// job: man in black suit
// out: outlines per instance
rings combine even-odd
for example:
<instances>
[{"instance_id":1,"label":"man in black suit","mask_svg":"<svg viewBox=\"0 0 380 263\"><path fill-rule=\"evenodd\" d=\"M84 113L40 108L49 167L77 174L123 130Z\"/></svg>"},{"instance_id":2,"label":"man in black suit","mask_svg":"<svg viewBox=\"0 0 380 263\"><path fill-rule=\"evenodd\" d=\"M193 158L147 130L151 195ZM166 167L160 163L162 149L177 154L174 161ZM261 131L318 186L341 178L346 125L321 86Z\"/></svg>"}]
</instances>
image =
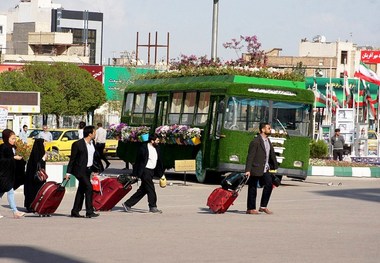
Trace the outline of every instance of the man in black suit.
<instances>
[{"instance_id":1,"label":"man in black suit","mask_svg":"<svg viewBox=\"0 0 380 263\"><path fill-rule=\"evenodd\" d=\"M71 154L67 169L66 179L70 178L71 174L75 176L79 182L79 185L77 190L73 207L71 211L71 217L82 217L79 212L82 210L83 203L85 199L86 217L89 218L100 216L98 215L100 214L94 213L94 209L92 203L92 199L93 191L91 181L91 174L93 171L95 160L96 158L94 142L96 131L94 126L86 126L83 130L83 138L73 143L71 149Z\"/></svg>"},{"instance_id":2,"label":"man in black suit","mask_svg":"<svg viewBox=\"0 0 380 263\"><path fill-rule=\"evenodd\" d=\"M268 138L271 132L271 126L267 123L260 123L259 128L260 134L252 140L249 146L246 164L245 173L249 178L248 183L247 214L259 214L259 212L263 212L267 214L273 214L267 207L272 191L272 177L268 170L274 170L278 168L278 165L273 147ZM256 205L257 187L258 181L263 186L263 190L259 210L256 210Z\"/></svg>"},{"instance_id":3,"label":"man in black suit","mask_svg":"<svg viewBox=\"0 0 380 263\"><path fill-rule=\"evenodd\" d=\"M131 212L131 207L138 203L146 194L148 197L149 211L153 213L162 213L162 211L157 209L157 197L153 181L153 176L160 177L163 175L164 171L159 149L158 150L159 139L156 134L149 135L149 143L144 143L139 150L133 169L133 174L141 179L141 185L137 191L127 201L122 204L126 212Z\"/></svg>"}]
</instances>

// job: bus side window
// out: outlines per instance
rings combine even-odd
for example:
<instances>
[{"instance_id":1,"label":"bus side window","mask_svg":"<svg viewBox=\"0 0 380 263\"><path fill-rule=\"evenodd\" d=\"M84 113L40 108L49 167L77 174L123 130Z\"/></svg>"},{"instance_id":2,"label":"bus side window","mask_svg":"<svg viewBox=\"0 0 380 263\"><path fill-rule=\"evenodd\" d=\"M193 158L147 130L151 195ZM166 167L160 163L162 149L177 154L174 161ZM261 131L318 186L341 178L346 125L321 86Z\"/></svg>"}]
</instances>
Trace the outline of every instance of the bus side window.
<instances>
[{"instance_id":1,"label":"bus side window","mask_svg":"<svg viewBox=\"0 0 380 263\"><path fill-rule=\"evenodd\" d=\"M141 94L136 94L135 99L133 114L132 118L132 122L135 123L143 123L144 101L145 103L145 93L139 93Z\"/></svg>"},{"instance_id":2,"label":"bus side window","mask_svg":"<svg viewBox=\"0 0 380 263\"><path fill-rule=\"evenodd\" d=\"M179 122L180 115L181 109L182 104L183 94L182 92L175 92L177 93L173 93L172 98L169 116L168 122L169 120L169 124L178 124Z\"/></svg>"},{"instance_id":3,"label":"bus side window","mask_svg":"<svg viewBox=\"0 0 380 263\"><path fill-rule=\"evenodd\" d=\"M203 125L207 123L208 113L210 105L210 97L211 93L209 92L201 92L199 98L196 116L195 124L198 125Z\"/></svg>"},{"instance_id":4,"label":"bus side window","mask_svg":"<svg viewBox=\"0 0 380 263\"><path fill-rule=\"evenodd\" d=\"M195 111L196 96L196 92L188 92L187 94L186 92L185 98L182 116L181 118L181 122L179 123L184 124L191 125L193 122L193 118Z\"/></svg>"},{"instance_id":5,"label":"bus side window","mask_svg":"<svg viewBox=\"0 0 380 263\"><path fill-rule=\"evenodd\" d=\"M130 116L131 116L132 108L133 108L133 104L134 94L132 93L128 93L126 98L125 103L123 115Z\"/></svg>"},{"instance_id":6,"label":"bus side window","mask_svg":"<svg viewBox=\"0 0 380 263\"><path fill-rule=\"evenodd\" d=\"M147 124L152 124L154 120L155 106L156 108L157 93L149 93L148 95L147 93L147 98L145 110L144 119L144 123Z\"/></svg>"}]
</instances>

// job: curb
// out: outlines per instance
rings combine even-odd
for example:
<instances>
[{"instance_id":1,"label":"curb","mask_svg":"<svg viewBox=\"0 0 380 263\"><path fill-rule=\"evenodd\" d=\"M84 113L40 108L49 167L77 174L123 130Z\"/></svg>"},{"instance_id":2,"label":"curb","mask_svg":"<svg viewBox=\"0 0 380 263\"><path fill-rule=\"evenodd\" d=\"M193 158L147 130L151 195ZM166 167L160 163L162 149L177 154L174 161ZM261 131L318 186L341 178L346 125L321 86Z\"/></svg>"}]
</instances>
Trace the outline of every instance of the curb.
<instances>
[{"instance_id":1,"label":"curb","mask_svg":"<svg viewBox=\"0 0 380 263\"><path fill-rule=\"evenodd\" d=\"M308 171L308 176L325 176L348 177L357 177L376 178L380 178L380 167L341 167L321 166L309 166Z\"/></svg>"}]
</instances>

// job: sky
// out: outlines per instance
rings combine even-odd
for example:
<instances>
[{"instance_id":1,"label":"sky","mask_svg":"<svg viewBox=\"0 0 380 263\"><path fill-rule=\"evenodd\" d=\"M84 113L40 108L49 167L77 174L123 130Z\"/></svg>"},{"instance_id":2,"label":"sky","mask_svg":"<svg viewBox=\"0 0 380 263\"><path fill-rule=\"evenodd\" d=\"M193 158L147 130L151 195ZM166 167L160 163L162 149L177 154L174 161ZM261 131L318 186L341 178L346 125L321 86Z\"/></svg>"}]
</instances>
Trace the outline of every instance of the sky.
<instances>
[{"instance_id":1,"label":"sky","mask_svg":"<svg viewBox=\"0 0 380 263\"><path fill-rule=\"evenodd\" d=\"M344 41L349 41L361 46L372 46L380 49L380 23L378 13L380 9L380 0L363 0L359 1L345 0L234 0L219 0L219 18L217 55L223 60L235 59L240 55L233 50L224 48L222 44L234 38L256 35L262 45L261 50L267 51L273 48L282 48L280 55L297 56L300 41L304 38L311 40L317 35L322 35L326 37L327 42ZM166 45L167 32L170 32L170 59L178 58L181 54L211 57L212 26L213 0L61 0L53 0L54 3L59 3L67 10L85 10L104 13L104 41L103 58L109 58L114 56L119 57L122 51L132 52L136 50L136 33L139 32L139 44L148 44L148 34L151 33L151 44L155 39L155 32L158 32L158 44ZM5 11L15 6L20 0L0 0L0 12ZM159 60L167 57L165 48L159 48L157 56ZM146 60L148 49L140 47L139 51L141 58ZM154 58L154 49L151 49L151 62Z\"/></svg>"}]
</instances>

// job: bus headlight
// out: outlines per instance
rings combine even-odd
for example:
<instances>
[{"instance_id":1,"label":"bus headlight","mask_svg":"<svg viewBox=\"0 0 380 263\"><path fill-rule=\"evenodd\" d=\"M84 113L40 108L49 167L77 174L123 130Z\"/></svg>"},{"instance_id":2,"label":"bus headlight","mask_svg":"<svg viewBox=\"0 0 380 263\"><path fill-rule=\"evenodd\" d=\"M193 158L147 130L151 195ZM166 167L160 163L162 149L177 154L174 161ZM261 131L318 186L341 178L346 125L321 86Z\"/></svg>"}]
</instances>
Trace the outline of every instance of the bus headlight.
<instances>
[{"instance_id":1,"label":"bus headlight","mask_svg":"<svg viewBox=\"0 0 380 263\"><path fill-rule=\"evenodd\" d=\"M229 161L232 162L239 162L239 157L236 155L230 155L229 157Z\"/></svg>"},{"instance_id":2,"label":"bus headlight","mask_svg":"<svg viewBox=\"0 0 380 263\"><path fill-rule=\"evenodd\" d=\"M296 167L303 167L303 162L301 161L294 161L293 166Z\"/></svg>"}]
</instances>

